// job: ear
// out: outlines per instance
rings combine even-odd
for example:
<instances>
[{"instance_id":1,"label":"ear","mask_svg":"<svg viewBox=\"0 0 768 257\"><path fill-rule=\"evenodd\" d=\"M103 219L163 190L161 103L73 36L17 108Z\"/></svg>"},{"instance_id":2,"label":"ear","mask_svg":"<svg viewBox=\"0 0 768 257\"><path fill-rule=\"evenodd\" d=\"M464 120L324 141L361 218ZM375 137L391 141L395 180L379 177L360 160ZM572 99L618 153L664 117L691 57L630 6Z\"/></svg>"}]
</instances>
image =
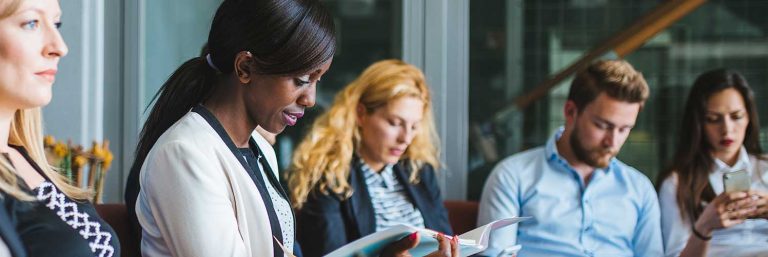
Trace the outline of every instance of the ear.
<instances>
[{"instance_id":1,"label":"ear","mask_svg":"<svg viewBox=\"0 0 768 257\"><path fill-rule=\"evenodd\" d=\"M362 124L363 121L366 115L367 115L365 107L361 104L359 102L356 108L356 112L357 124Z\"/></svg>"},{"instance_id":2,"label":"ear","mask_svg":"<svg viewBox=\"0 0 768 257\"><path fill-rule=\"evenodd\" d=\"M563 109L565 121L566 121L566 124L572 124L575 120L578 115L579 111L577 106L574 101L570 100L567 100L565 104Z\"/></svg>"},{"instance_id":3,"label":"ear","mask_svg":"<svg viewBox=\"0 0 768 257\"><path fill-rule=\"evenodd\" d=\"M246 84L250 83L254 74L253 66L254 58L252 54L248 51L242 51L237 53L235 57L234 70L236 76L238 80L241 84Z\"/></svg>"}]
</instances>

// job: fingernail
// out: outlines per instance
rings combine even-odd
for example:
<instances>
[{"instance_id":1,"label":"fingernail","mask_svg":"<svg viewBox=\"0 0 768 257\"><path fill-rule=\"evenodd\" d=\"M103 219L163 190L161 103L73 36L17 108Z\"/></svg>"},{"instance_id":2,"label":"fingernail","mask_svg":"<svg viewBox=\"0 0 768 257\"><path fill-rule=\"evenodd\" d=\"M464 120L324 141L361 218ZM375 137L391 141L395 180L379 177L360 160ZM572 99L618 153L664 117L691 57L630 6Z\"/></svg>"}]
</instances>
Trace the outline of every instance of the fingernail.
<instances>
[{"instance_id":1,"label":"fingernail","mask_svg":"<svg viewBox=\"0 0 768 257\"><path fill-rule=\"evenodd\" d=\"M436 240L437 238L438 240L444 238L445 235L442 233L438 233L437 236Z\"/></svg>"},{"instance_id":2,"label":"fingernail","mask_svg":"<svg viewBox=\"0 0 768 257\"><path fill-rule=\"evenodd\" d=\"M412 240L416 240L417 236L417 232L415 232L409 235L409 240L414 241Z\"/></svg>"}]
</instances>

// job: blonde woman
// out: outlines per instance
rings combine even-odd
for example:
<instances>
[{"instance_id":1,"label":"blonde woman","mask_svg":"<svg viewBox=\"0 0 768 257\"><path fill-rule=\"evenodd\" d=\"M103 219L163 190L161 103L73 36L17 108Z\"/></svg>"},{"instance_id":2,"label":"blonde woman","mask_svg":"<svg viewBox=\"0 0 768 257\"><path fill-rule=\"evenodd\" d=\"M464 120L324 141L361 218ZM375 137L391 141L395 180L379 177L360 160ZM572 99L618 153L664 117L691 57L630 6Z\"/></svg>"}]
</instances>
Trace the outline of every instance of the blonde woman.
<instances>
[{"instance_id":1,"label":"blonde woman","mask_svg":"<svg viewBox=\"0 0 768 257\"><path fill-rule=\"evenodd\" d=\"M114 232L97 214L93 206L86 201L90 193L69 185L47 165L43 149L41 107L49 103L52 96L52 85L55 79L58 61L67 53L67 48L57 28L61 25L61 11L57 0L1 0L0 5L0 123L0 154L0 189L4 205L0 212L5 211L14 225L24 249L20 249L4 236L12 255L17 256L37 256L119 256L119 244Z\"/></svg>"},{"instance_id":2,"label":"blonde woman","mask_svg":"<svg viewBox=\"0 0 768 257\"><path fill-rule=\"evenodd\" d=\"M294 205L302 211L297 225L302 229L299 238L305 256L321 256L359 238L401 223L432 229L447 234L452 233L435 176L435 171L439 166L436 130L433 123L430 94L423 74L418 68L397 60L384 60L371 65L354 81L339 93L329 111L318 118L307 136L294 152L289 183ZM441 245L440 253L456 255L455 243Z\"/></svg>"}]
</instances>

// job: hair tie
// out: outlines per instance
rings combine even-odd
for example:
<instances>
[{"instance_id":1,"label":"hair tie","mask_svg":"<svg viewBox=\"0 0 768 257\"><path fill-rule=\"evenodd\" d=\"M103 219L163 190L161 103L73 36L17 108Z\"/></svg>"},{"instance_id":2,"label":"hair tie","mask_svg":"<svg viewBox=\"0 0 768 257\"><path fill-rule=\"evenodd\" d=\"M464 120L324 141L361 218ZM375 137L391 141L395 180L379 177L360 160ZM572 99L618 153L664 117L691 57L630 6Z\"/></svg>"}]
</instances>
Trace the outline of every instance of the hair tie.
<instances>
[{"instance_id":1,"label":"hair tie","mask_svg":"<svg viewBox=\"0 0 768 257\"><path fill-rule=\"evenodd\" d=\"M205 57L207 63L209 67L216 71L216 72L221 73L221 72L214 64L211 58L211 54L209 52Z\"/></svg>"}]
</instances>

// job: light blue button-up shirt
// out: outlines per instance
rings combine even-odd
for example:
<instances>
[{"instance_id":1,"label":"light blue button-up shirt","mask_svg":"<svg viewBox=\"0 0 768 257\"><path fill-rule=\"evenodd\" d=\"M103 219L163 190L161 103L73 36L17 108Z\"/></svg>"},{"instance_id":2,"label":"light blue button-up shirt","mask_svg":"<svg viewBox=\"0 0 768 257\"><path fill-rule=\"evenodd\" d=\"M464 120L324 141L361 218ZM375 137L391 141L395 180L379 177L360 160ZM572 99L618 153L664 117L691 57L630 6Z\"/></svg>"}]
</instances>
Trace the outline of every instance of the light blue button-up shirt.
<instances>
[{"instance_id":1,"label":"light blue button-up shirt","mask_svg":"<svg viewBox=\"0 0 768 257\"><path fill-rule=\"evenodd\" d=\"M613 257L630 256L646 257L663 256L663 248L658 200L653 185L647 177L635 169L613 158L607 168L595 170L587 186L580 176L557 151L556 142L562 134L562 128L549 139L546 145L514 155L503 160L497 165L487 180L481 199L478 221L479 226L502 218L521 216L530 216L534 218L496 231L491 234L489 249L483 255L495 256L505 248L519 244L523 246L518 256L609 256Z\"/></svg>"}]
</instances>

